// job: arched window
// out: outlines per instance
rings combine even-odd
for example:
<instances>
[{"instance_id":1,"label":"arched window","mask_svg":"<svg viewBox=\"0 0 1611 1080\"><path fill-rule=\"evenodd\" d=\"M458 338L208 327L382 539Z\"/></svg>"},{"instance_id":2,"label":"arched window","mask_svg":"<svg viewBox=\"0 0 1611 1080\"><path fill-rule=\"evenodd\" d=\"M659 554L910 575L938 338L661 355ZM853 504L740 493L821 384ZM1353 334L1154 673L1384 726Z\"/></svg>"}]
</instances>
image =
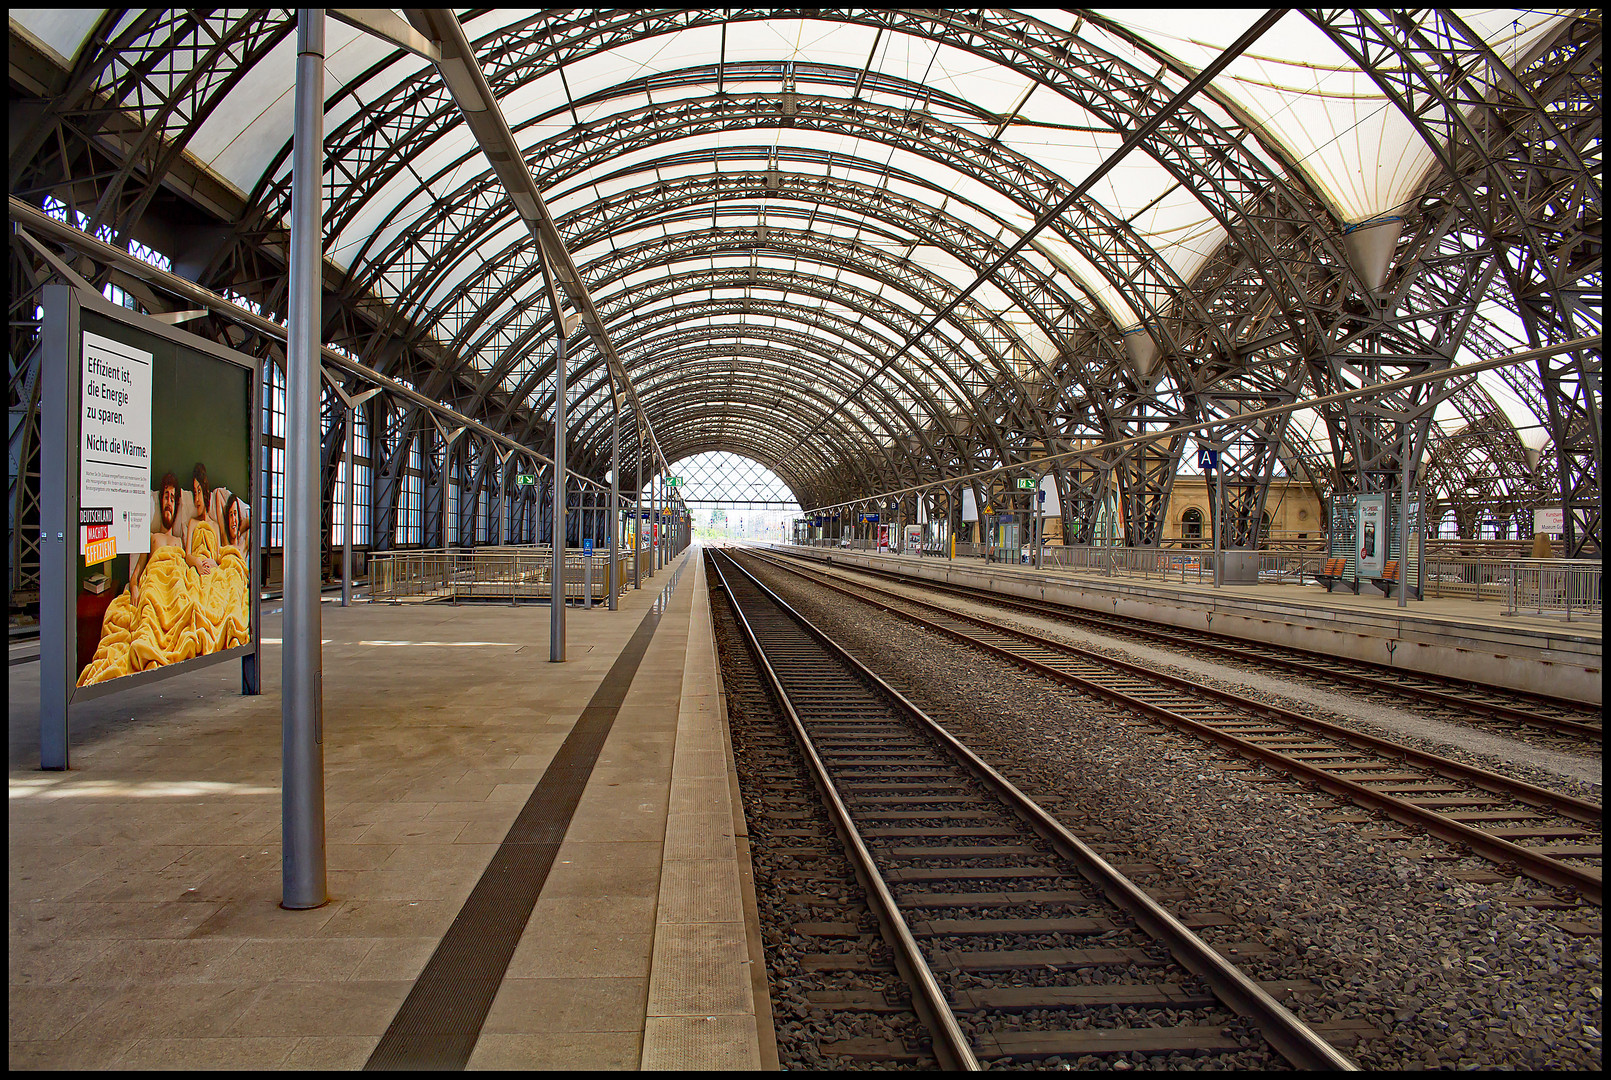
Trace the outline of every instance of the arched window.
<instances>
[{"instance_id":1,"label":"arched window","mask_svg":"<svg viewBox=\"0 0 1611 1080\"><path fill-rule=\"evenodd\" d=\"M1194 507L1184 510L1181 519L1181 535L1183 540L1190 541L1201 540L1203 533L1203 516L1201 511Z\"/></svg>"}]
</instances>

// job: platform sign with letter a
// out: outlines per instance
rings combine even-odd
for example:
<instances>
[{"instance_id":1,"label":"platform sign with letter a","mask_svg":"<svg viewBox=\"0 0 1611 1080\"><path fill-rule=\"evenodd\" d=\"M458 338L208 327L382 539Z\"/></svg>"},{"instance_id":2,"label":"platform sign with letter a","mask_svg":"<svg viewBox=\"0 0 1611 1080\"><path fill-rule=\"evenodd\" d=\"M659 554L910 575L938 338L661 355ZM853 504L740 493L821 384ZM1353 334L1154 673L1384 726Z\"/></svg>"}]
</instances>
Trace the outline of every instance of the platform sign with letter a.
<instances>
[{"instance_id":1,"label":"platform sign with letter a","mask_svg":"<svg viewBox=\"0 0 1611 1080\"><path fill-rule=\"evenodd\" d=\"M1198 447L1198 464L1201 471L1205 472L1212 472L1217 468L1218 458L1218 451L1205 447Z\"/></svg>"}]
</instances>

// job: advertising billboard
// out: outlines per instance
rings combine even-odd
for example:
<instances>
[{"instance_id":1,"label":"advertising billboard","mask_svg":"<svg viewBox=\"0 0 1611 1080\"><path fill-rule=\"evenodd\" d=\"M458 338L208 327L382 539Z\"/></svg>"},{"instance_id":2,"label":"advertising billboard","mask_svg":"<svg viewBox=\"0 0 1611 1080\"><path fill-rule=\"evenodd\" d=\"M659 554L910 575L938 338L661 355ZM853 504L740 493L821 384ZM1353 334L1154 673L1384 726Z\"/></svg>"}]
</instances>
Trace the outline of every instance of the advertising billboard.
<instances>
[{"instance_id":1,"label":"advertising billboard","mask_svg":"<svg viewBox=\"0 0 1611 1080\"><path fill-rule=\"evenodd\" d=\"M46 436L52 453L42 455L47 492L41 509L60 524L63 541L41 594L41 658L49 650L72 702L203 662L250 656L249 692L255 692L257 643L254 577L258 561L253 527L257 361L79 290L51 286L46 291L44 345L59 387ZM60 622L47 642L46 607L60 604Z\"/></svg>"},{"instance_id":2,"label":"advertising billboard","mask_svg":"<svg viewBox=\"0 0 1611 1080\"><path fill-rule=\"evenodd\" d=\"M1361 579L1380 578L1383 574L1387 559L1388 535L1387 496L1383 494L1361 494L1357 497L1356 576Z\"/></svg>"}]
</instances>

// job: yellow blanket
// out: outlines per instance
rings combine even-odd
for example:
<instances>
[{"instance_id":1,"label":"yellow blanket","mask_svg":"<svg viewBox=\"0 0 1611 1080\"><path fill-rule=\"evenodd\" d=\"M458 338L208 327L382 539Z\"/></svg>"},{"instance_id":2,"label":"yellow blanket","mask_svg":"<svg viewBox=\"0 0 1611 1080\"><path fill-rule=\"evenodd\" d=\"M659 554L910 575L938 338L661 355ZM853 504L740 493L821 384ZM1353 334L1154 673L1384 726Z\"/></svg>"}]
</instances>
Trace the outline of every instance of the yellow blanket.
<instances>
[{"instance_id":1,"label":"yellow blanket","mask_svg":"<svg viewBox=\"0 0 1611 1080\"><path fill-rule=\"evenodd\" d=\"M95 656L77 681L82 686L178 662L249 642L249 607L248 572L244 558L231 546L219 551L216 532L209 522L197 522L190 537L194 554L214 559L219 565L205 577L188 565L181 547L163 547L151 554L141 576L139 604L134 604L127 589L109 605L102 625L102 635Z\"/></svg>"}]
</instances>

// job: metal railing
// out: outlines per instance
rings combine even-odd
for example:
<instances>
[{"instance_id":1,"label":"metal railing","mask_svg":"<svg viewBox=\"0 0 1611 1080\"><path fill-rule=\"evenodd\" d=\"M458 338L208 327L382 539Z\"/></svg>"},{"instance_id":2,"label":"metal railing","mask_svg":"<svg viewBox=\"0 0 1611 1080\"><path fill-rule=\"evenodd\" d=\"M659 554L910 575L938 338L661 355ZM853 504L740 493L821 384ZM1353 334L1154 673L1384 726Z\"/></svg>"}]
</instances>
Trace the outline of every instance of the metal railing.
<instances>
[{"instance_id":1,"label":"metal railing","mask_svg":"<svg viewBox=\"0 0 1611 1080\"><path fill-rule=\"evenodd\" d=\"M392 602L438 600L452 602L463 600L549 600L552 549L546 545L380 552L369 555L370 600ZM568 549L565 555L564 592L567 601L581 602L588 591L594 603L607 602L607 555L585 556L580 549ZM619 582L623 588L630 587L632 553L624 551L618 555ZM653 551L639 552L640 572L645 577L653 572Z\"/></svg>"},{"instance_id":2,"label":"metal railing","mask_svg":"<svg viewBox=\"0 0 1611 1080\"><path fill-rule=\"evenodd\" d=\"M1504 582L1505 615L1560 613L1570 622L1573 618L1597 618L1602 617L1601 564L1572 560L1516 560L1507 564Z\"/></svg>"},{"instance_id":3,"label":"metal railing","mask_svg":"<svg viewBox=\"0 0 1611 1080\"><path fill-rule=\"evenodd\" d=\"M1600 564L1574 560L1529 560L1501 557L1441 555L1428 553L1424 559L1423 598L1458 598L1505 603L1507 615L1525 612L1557 612L1571 618L1599 617L1601 609ZM1211 583L1214 575L1211 550L1093 545L1046 545L1042 552L1042 568L1145 580ZM1260 551L1258 579L1261 584L1315 585L1326 560L1324 551ZM955 558L1021 564L1026 560L1026 550L957 542ZM875 550L873 541L808 540L804 546L857 551ZM946 544L925 543L920 554L945 558L949 553ZM1029 550L1026 561L1033 563L1033 550Z\"/></svg>"}]
</instances>

